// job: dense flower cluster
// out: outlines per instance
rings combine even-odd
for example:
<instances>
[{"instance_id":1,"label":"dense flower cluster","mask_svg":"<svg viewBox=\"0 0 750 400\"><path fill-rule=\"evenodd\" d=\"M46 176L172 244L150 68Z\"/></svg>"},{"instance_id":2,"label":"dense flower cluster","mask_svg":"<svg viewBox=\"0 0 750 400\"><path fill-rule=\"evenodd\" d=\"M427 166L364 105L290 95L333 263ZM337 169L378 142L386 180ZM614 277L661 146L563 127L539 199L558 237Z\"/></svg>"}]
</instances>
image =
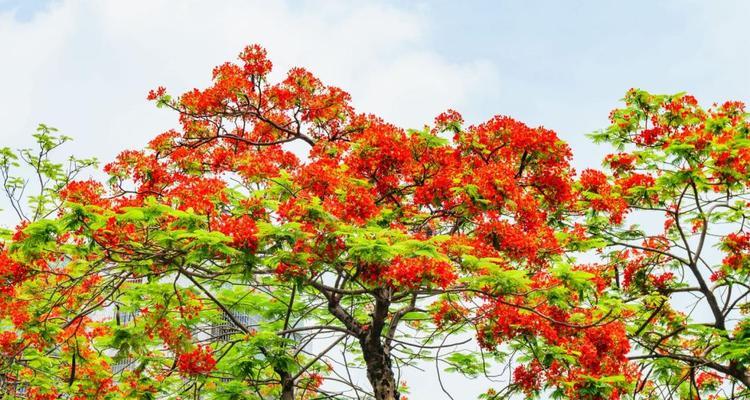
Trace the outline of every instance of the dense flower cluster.
<instances>
[{"instance_id":1,"label":"dense flower cluster","mask_svg":"<svg viewBox=\"0 0 750 400\"><path fill-rule=\"evenodd\" d=\"M362 273L362 280L370 284L387 285L396 288L416 289L427 287L437 287L445 289L455 282L457 276L452 266L448 262L426 257L419 257L407 258L398 256L386 265L370 264L364 266Z\"/></svg>"},{"instance_id":2,"label":"dense flower cluster","mask_svg":"<svg viewBox=\"0 0 750 400\"><path fill-rule=\"evenodd\" d=\"M727 256L722 261L723 265L734 270L741 269L746 269L749 261L750 261L750 233L743 232L741 233L728 233L723 239L722 244L722 248L727 252Z\"/></svg>"},{"instance_id":3,"label":"dense flower cluster","mask_svg":"<svg viewBox=\"0 0 750 400\"><path fill-rule=\"evenodd\" d=\"M610 184L607 179L606 175L600 171L590 169L586 169L581 173L580 182L584 195L589 194L589 201L590 207L594 210L608 212L610 215L610 221L614 223L621 223L628 208L627 203Z\"/></svg>"},{"instance_id":4,"label":"dense flower cluster","mask_svg":"<svg viewBox=\"0 0 750 400\"><path fill-rule=\"evenodd\" d=\"M479 338L480 344L490 349L495 347L500 343L519 337L536 338L576 356L578 362L576 366L566 365L559 361L554 361L545 367L537 362L517 367L514 373L515 380L527 393L536 391L545 386L554 386L562 382L578 382L574 386L566 389L566 395L574 397L580 387L586 383L586 378L595 379L610 376L627 376L632 378L633 372L626 358L631 348L625 333L625 325L620 322L594 324L586 329L580 329L571 321L568 312L553 307L541 306L531 310L526 310L507 304L498 304L488 311L492 316L482 328L482 333ZM593 316L589 316L588 321L598 321Z\"/></svg>"},{"instance_id":5,"label":"dense flower cluster","mask_svg":"<svg viewBox=\"0 0 750 400\"><path fill-rule=\"evenodd\" d=\"M215 368L216 362L213 356L211 349L202 346L198 346L192 351L181 354L177 357L176 365L179 371L189 375L201 375L209 373Z\"/></svg>"},{"instance_id":6,"label":"dense flower cluster","mask_svg":"<svg viewBox=\"0 0 750 400\"><path fill-rule=\"evenodd\" d=\"M224 215L220 218L218 230L231 238L233 246L251 251L255 251L257 247L257 237L256 237L258 230L254 220L250 215L243 215L236 218Z\"/></svg>"}]
</instances>

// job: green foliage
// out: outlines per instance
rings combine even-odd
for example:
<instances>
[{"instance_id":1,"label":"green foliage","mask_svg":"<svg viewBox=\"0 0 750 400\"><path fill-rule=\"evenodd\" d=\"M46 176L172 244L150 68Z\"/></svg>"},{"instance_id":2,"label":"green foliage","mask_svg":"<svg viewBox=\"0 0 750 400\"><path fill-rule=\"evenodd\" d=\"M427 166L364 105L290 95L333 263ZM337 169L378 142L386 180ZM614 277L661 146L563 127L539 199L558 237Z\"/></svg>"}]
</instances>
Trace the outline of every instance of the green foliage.
<instances>
[{"instance_id":1,"label":"green foliage","mask_svg":"<svg viewBox=\"0 0 750 400\"><path fill-rule=\"evenodd\" d=\"M94 158L78 158L71 156L64 162L55 161L50 157L51 153L66 143L70 142L72 138L57 133L57 129L40 123L36 131L32 136L36 142L37 148L23 148L15 151L7 147L0 148L0 177L6 197L19 219L24 220L36 220L49 217L61 206L58 194L64 187L86 169L98 166L98 161Z\"/></svg>"}]
</instances>

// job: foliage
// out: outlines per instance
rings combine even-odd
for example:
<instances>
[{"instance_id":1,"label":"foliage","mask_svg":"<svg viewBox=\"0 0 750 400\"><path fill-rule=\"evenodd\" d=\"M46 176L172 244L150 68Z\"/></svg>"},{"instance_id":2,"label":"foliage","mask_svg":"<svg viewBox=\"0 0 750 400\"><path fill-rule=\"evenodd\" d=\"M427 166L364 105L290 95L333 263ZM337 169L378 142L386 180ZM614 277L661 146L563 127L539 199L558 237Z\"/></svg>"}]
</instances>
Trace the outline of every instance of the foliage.
<instances>
[{"instance_id":1,"label":"foliage","mask_svg":"<svg viewBox=\"0 0 750 400\"><path fill-rule=\"evenodd\" d=\"M745 224L749 204L747 195L750 170L750 122L741 102L728 102L703 109L695 98L686 94L655 95L639 90L630 90L625 97L625 107L613 111L610 116L611 126L592 135L595 141L613 144L620 152L606 156L604 164L609 174L590 170L582 172L580 184L584 193L584 207L588 208L587 229L608 244L603 252L617 272L617 286L633 312L628 319L628 336L636 347L630 358L638 362L639 372L634 394L642 398L739 398L748 395L747 388L750 381L746 332L749 322L747 318L749 239ZM627 223L629 215L636 222L645 222L639 226Z\"/></svg>"}]
</instances>

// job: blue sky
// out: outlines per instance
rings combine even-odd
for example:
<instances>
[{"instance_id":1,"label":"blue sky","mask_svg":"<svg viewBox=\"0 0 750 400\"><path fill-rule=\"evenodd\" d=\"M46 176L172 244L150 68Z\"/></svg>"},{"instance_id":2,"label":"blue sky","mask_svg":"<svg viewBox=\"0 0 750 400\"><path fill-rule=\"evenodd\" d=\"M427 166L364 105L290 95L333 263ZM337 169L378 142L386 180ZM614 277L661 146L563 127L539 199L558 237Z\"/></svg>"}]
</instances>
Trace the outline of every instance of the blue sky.
<instances>
[{"instance_id":1,"label":"blue sky","mask_svg":"<svg viewBox=\"0 0 750 400\"><path fill-rule=\"evenodd\" d=\"M52 2L51 0L0 0L0 12L12 12L14 17L17 21L24 22L30 21L38 13L47 9Z\"/></svg>"},{"instance_id":2,"label":"blue sky","mask_svg":"<svg viewBox=\"0 0 750 400\"><path fill-rule=\"evenodd\" d=\"M0 0L0 122L0 146L28 147L34 127L42 121L77 139L68 149L80 156L95 156L106 162L123 149L143 146L154 135L176 126L176 116L165 110L158 110L144 99L148 90L162 84L175 94L208 84L212 67L233 58L246 44L259 43L267 47L278 77L292 66L305 66L327 82L349 90L359 110L376 114L405 127L420 127L448 108L456 108L473 124L499 114L509 115L531 124L553 129L573 147L577 169L597 166L607 149L592 145L583 135L606 126L608 114L630 86L661 93L690 92L706 105L730 99L750 101L750 34L746 27L750 1L388 1L193 1L146 0L142 1L42 1ZM414 394L441 393L430 385L435 375L428 369L424 374L413 371L408 376ZM467 384L459 379L447 378L463 399L487 387L487 382ZM12 215L0 212L0 224L12 225Z\"/></svg>"},{"instance_id":3,"label":"blue sky","mask_svg":"<svg viewBox=\"0 0 750 400\"><path fill-rule=\"evenodd\" d=\"M629 87L637 87L660 93L691 92L706 104L727 99L748 100L750 95L750 37L745 24L750 12L750 3L725 1L562 1L484 2L468 6L461 2L439 1L427 6L433 34L430 46L437 48L450 60L485 58L492 62L500 82L492 102L478 101L471 106L472 115L487 115L498 112L511 114L531 123L546 125L556 130L577 149L577 166L595 165L588 151L598 151L582 138L582 134L605 126L608 112Z\"/></svg>"}]
</instances>

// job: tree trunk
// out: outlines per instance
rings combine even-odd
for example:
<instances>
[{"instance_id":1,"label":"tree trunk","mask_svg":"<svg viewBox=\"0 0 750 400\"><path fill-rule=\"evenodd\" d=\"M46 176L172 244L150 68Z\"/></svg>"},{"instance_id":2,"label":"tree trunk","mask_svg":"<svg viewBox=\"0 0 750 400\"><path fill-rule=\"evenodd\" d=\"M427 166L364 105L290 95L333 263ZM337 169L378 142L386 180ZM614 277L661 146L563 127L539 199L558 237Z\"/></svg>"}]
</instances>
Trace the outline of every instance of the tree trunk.
<instances>
[{"instance_id":1,"label":"tree trunk","mask_svg":"<svg viewBox=\"0 0 750 400\"><path fill-rule=\"evenodd\" d=\"M328 291L320 286L317 287L327 298L329 311L352 332L358 339L366 365L368 379L373 389L375 400L400 400L401 396L397 389L397 383L392 368L392 363L389 346L382 344L381 337L389 312L391 292L388 288L377 289L374 293L375 301L374 309L371 315L371 322L369 326L360 323L340 305L340 299L336 294Z\"/></svg>"},{"instance_id":2,"label":"tree trunk","mask_svg":"<svg viewBox=\"0 0 750 400\"><path fill-rule=\"evenodd\" d=\"M400 400L400 394L397 389L397 383L392 368L392 362L389 347L383 345L381 340L386 318L388 317L390 302L390 290L383 289L376 292L376 298L375 305L372 315L372 323L370 326L359 339L366 365L368 378L373 388L375 400Z\"/></svg>"},{"instance_id":3,"label":"tree trunk","mask_svg":"<svg viewBox=\"0 0 750 400\"><path fill-rule=\"evenodd\" d=\"M374 392L375 400L396 400L400 399L400 394L397 389L397 383L392 368L390 353L381 343L380 339L380 335L371 335L375 332L371 332L360 340L360 344L362 348L367 370L367 377L370 382Z\"/></svg>"},{"instance_id":4,"label":"tree trunk","mask_svg":"<svg viewBox=\"0 0 750 400\"><path fill-rule=\"evenodd\" d=\"M295 400L294 391L295 387L295 383L292 379L292 375L285 371L276 371L280 374L281 388L282 389L280 399L283 400Z\"/></svg>"}]
</instances>

